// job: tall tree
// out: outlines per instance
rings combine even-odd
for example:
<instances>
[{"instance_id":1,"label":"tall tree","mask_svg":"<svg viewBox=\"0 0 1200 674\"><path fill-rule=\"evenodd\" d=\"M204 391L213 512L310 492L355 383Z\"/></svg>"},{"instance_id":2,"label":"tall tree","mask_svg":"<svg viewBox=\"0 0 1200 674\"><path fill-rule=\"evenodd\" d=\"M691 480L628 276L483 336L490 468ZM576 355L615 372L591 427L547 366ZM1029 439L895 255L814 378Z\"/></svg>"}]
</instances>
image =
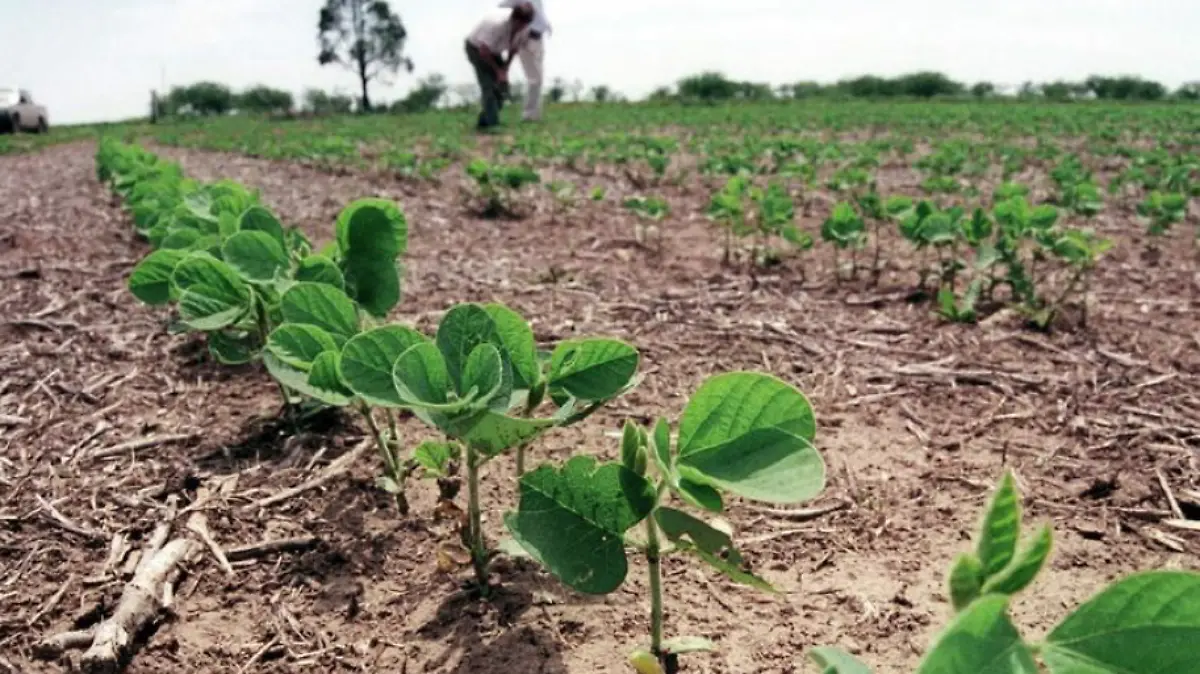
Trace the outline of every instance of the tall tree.
<instances>
[{"instance_id":1,"label":"tall tree","mask_svg":"<svg viewBox=\"0 0 1200 674\"><path fill-rule=\"evenodd\" d=\"M319 63L323 65L338 63L354 71L361 85L361 110L370 111L369 83L385 73L395 73L403 66L411 73L414 64L402 54L407 34L399 16L392 11L385 0L326 0L326 5L319 11L318 36L320 44Z\"/></svg>"}]
</instances>

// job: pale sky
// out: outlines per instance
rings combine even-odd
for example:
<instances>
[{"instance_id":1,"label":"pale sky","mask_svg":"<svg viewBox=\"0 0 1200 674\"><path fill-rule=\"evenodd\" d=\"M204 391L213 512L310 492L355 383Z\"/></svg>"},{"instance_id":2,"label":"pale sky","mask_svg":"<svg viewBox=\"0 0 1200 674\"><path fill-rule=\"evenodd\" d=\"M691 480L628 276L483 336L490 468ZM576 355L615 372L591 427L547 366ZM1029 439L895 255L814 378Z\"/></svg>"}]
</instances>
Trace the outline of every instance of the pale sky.
<instances>
[{"instance_id":1,"label":"pale sky","mask_svg":"<svg viewBox=\"0 0 1200 674\"><path fill-rule=\"evenodd\" d=\"M830 81L860 74L892 75L920 69L940 70L962 81L988 80L1014 87L1024 80L1081 79L1090 74L1140 74L1173 87L1200 78L1200 3L1195 0L889 0L639 0L623 3L574 0L544 0L555 32L547 43L547 82L558 75L590 86L603 83L632 98L704 69L718 69L733 77L776 84L804 80ZM315 27L321 0L0 0L0 83L28 88L50 111L52 124L119 119L146 114L150 89L208 79L241 88L259 82L300 93L308 85L356 92L355 78L338 66L318 67ZM488 0L392 0L409 31L408 52L417 67L413 75L401 74L393 87L373 86L373 100L394 101L419 77L438 71L454 84L473 80L463 52L463 39L479 19L496 9Z\"/></svg>"}]
</instances>

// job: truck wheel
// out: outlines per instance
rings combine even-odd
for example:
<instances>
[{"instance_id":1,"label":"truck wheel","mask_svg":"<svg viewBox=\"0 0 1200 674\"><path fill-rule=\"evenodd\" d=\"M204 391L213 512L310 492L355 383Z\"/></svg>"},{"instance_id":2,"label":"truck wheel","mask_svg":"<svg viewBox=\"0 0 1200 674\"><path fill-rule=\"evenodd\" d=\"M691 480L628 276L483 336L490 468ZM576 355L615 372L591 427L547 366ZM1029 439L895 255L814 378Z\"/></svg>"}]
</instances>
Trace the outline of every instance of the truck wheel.
<instances>
[{"instance_id":1,"label":"truck wheel","mask_svg":"<svg viewBox=\"0 0 1200 674\"><path fill-rule=\"evenodd\" d=\"M16 134L20 133L22 130L19 113L13 113L11 117L12 128L12 132Z\"/></svg>"},{"instance_id":2,"label":"truck wheel","mask_svg":"<svg viewBox=\"0 0 1200 674\"><path fill-rule=\"evenodd\" d=\"M48 133L49 129L48 123L45 118L39 118L37 130L37 133L42 134Z\"/></svg>"}]
</instances>

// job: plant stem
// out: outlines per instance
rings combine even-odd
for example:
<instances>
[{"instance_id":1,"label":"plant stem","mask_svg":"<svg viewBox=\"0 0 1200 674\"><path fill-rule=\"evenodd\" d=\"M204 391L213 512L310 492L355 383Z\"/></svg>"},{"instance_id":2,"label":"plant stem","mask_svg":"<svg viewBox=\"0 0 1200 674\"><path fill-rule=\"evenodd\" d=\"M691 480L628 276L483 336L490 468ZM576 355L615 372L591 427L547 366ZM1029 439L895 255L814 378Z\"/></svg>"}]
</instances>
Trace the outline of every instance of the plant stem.
<instances>
[{"instance_id":1,"label":"plant stem","mask_svg":"<svg viewBox=\"0 0 1200 674\"><path fill-rule=\"evenodd\" d=\"M516 471L518 479L526 473L526 452L527 444L523 443L517 447L516 458Z\"/></svg>"},{"instance_id":2,"label":"plant stem","mask_svg":"<svg viewBox=\"0 0 1200 674\"><path fill-rule=\"evenodd\" d=\"M398 511L402 516L407 516L411 510L405 493L406 475L399 465L395 452L385 439L374 418L370 408L364 404L359 409L365 419L375 441L384 465L385 476L392 480L398 490L393 495L395 504Z\"/></svg>"},{"instance_id":3,"label":"plant stem","mask_svg":"<svg viewBox=\"0 0 1200 674\"><path fill-rule=\"evenodd\" d=\"M468 477L468 536L471 555L476 577L477 586L482 597L488 597L490 588L488 578L488 555L482 529L482 517L479 502L479 476L480 458L473 445L467 444L466 465Z\"/></svg>"},{"instance_id":4,"label":"plant stem","mask_svg":"<svg viewBox=\"0 0 1200 674\"><path fill-rule=\"evenodd\" d=\"M661 584L661 553L656 523L652 515L646 519L646 527L647 539L646 556L648 564L650 592L651 596L651 651L665 667L665 655L662 651L663 611Z\"/></svg>"}]
</instances>

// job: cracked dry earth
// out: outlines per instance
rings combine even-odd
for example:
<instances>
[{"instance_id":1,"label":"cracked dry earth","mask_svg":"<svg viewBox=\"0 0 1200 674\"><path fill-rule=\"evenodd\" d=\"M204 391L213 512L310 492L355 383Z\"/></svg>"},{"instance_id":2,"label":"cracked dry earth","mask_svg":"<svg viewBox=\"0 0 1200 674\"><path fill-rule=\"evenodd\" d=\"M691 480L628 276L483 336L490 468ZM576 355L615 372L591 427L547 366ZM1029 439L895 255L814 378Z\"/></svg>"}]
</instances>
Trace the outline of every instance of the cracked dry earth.
<instances>
[{"instance_id":1,"label":"cracked dry earth","mask_svg":"<svg viewBox=\"0 0 1200 674\"><path fill-rule=\"evenodd\" d=\"M624 338L642 350L642 387L583 425L539 443L533 458L559 460L577 451L615 458L615 433L627 416L679 415L690 392L710 373L733 369L770 370L808 392L819 418L818 445L829 463L828 489L815 506L841 506L807 522L735 502L728 513L750 565L782 591L776 597L739 587L681 559L666 563L667 634L710 636L721 652L685 659L685 673L738 674L812 671L802 655L811 645L842 644L885 673L909 672L949 612L942 577L957 551L966 548L989 489L1007 465L1019 474L1027 518L1054 524L1057 550L1038 587L1015 602L1016 620L1035 636L1118 574L1149 568L1197 568L1198 535L1162 524L1173 515L1163 485L1174 492L1186 517L1200 514L1197 300L1188 246L1171 246L1156 267L1142 262L1139 228L1120 210L1101 223L1118 247L1100 266L1088 322L1039 335L1003 319L976 326L948 325L903 297L912 262L895 258L881 288L833 283L827 251L807 259L807 283L786 266L752 283L742 272L721 267L719 238L697 213L701 196L676 189L662 258L631 245L632 221L613 204L586 205L564 217L542 196L524 221L483 221L466 212L455 180L436 186L198 151L157 148L199 179L233 178L257 189L282 218L324 242L341 207L358 196L385 196L401 201L411 224L405 301L395 318L430 328L453 301L499 300L529 316L541 341L596 333ZM166 313L138 305L124 288L124 278L147 248L93 172L93 146L82 142L0 162L0 672L66 672L74 655L39 660L33 648L41 637L88 626L112 611L132 567L125 550L137 550L162 518L167 503L199 505L213 539L227 551L268 540L295 539L291 550L231 558L229 574L206 552L187 567L167 619L147 635L127 672L412 672L585 674L626 671L623 656L649 632L643 566L634 562L627 587L608 597L580 597L527 564L501 561L496 570L504 589L492 603L470 602L459 590L468 571L438 549L457 540L453 520L439 519L432 483L413 487L414 516L400 520L373 484L375 458L368 453L323 487L263 508L251 505L315 476L358 444L363 431L339 418L291 436L274 424L278 401L271 382L258 369L214 367L196 339L168 335ZM512 462L499 460L484 475L487 526L494 541L501 537L500 514L513 505ZM405 436L416 442L425 431L408 423Z\"/></svg>"}]
</instances>

